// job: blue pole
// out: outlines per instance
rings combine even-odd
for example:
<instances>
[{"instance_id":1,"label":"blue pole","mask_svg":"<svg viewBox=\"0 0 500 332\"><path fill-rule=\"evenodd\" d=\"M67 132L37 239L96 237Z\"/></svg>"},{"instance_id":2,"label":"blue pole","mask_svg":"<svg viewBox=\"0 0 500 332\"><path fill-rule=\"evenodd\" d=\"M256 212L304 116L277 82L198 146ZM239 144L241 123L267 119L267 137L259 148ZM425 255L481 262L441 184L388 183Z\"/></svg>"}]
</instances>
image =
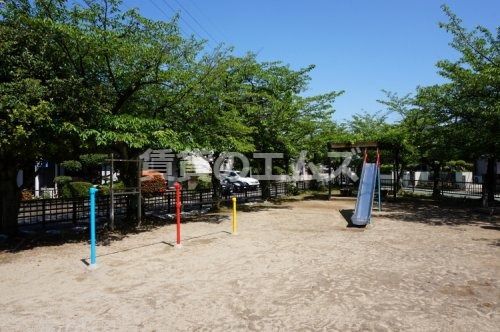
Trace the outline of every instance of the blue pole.
<instances>
[{"instance_id":1,"label":"blue pole","mask_svg":"<svg viewBox=\"0 0 500 332\"><path fill-rule=\"evenodd\" d=\"M95 215L95 194L99 191L95 188L93 187L89 189L90 199L90 236L91 244L90 263L90 267L95 267L96 265L96 238Z\"/></svg>"}]
</instances>

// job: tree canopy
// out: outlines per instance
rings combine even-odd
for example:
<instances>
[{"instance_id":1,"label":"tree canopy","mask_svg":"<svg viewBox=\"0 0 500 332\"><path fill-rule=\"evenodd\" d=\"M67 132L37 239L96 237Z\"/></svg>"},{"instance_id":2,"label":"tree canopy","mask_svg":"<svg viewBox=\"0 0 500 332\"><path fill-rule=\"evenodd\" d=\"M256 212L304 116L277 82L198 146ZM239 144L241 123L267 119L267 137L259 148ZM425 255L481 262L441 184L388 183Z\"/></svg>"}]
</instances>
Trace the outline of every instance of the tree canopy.
<instances>
[{"instance_id":1,"label":"tree canopy","mask_svg":"<svg viewBox=\"0 0 500 332\"><path fill-rule=\"evenodd\" d=\"M333 130L332 103L339 93L333 92L314 97L303 97L313 66L297 70L279 62L260 63L252 53L239 58L223 47L207 51L203 42L193 37L184 37L180 32L176 16L167 22L148 19L135 10L124 10L119 0L87 0L82 3L62 0L9 0L0 10L0 133L1 229L15 228L19 191L15 183L17 169L31 168L39 160L77 160L79 155L87 153L114 153L123 158L134 158L148 148L195 149L221 152L231 150L243 152L257 151L294 153L300 148L315 144L317 134ZM123 168L121 174L136 174L133 169Z\"/></svg>"}]
</instances>

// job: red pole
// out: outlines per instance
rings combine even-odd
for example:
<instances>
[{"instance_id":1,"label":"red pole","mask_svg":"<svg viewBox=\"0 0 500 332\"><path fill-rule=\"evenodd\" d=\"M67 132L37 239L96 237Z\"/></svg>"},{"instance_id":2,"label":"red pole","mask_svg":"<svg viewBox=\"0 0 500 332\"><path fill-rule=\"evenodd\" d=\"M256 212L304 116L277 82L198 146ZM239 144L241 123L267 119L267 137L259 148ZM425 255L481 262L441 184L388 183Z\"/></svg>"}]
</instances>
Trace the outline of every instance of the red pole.
<instances>
[{"instance_id":1,"label":"red pole","mask_svg":"<svg viewBox=\"0 0 500 332\"><path fill-rule=\"evenodd\" d=\"M182 188L180 183L176 182L174 185L176 192L176 215L177 231L177 235L176 242L177 246L181 246L181 239L180 230L181 224L180 226L181 220L181 190Z\"/></svg>"}]
</instances>

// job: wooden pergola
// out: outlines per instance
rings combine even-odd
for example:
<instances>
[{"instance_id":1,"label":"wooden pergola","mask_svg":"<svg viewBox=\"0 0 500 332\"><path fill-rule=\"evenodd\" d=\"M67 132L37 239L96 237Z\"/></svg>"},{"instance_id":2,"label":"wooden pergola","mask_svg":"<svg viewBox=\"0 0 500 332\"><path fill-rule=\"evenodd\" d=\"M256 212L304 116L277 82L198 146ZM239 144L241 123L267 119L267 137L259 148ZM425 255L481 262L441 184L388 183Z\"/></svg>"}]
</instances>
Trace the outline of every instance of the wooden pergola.
<instances>
[{"instance_id":1,"label":"wooden pergola","mask_svg":"<svg viewBox=\"0 0 500 332\"><path fill-rule=\"evenodd\" d=\"M328 152L348 152L356 149L365 151L369 149L379 149L380 145L377 141L359 141L354 143L350 142L341 142L337 143L331 142L327 143L327 148ZM331 197L331 179L329 179L329 193L329 197ZM331 174L331 169L332 165L329 161L329 177ZM343 190L341 187L341 192Z\"/></svg>"},{"instance_id":2,"label":"wooden pergola","mask_svg":"<svg viewBox=\"0 0 500 332\"><path fill-rule=\"evenodd\" d=\"M329 151L342 150L354 148L366 149L371 148L377 148L379 147L379 143L374 141L367 141L363 142L359 142L353 143L348 142L340 143L335 143L331 142L327 144L328 150Z\"/></svg>"}]
</instances>

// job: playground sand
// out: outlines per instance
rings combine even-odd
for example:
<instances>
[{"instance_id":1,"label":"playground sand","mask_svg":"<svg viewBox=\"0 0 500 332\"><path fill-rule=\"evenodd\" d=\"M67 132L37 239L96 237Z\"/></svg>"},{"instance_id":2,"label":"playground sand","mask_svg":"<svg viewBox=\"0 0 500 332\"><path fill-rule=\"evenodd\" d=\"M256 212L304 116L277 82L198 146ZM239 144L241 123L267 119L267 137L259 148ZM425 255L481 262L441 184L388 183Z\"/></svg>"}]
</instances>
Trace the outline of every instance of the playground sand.
<instances>
[{"instance_id":1,"label":"playground sand","mask_svg":"<svg viewBox=\"0 0 500 332\"><path fill-rule=\"evenodd\" d=\"M224 215L202 216L201 221L182 224L183 248L174 248L175 225L168 225L98 246L98 269L91 271L80 260L88 256L89 246L85 243L70 243L59 246L40 247L15 253L0 253L0 331L46 331L123 330L129 331L256 330L331 330L498 331L500 290L500 236L497 218L458 209L442 210L431 206L389 205L386 212L376 214L369 228L346 228L345 217L355 202L300 201L267 208L251 207L239 214L239 236L230 236L230 220Z\"/></svg>"}]
</instances>

